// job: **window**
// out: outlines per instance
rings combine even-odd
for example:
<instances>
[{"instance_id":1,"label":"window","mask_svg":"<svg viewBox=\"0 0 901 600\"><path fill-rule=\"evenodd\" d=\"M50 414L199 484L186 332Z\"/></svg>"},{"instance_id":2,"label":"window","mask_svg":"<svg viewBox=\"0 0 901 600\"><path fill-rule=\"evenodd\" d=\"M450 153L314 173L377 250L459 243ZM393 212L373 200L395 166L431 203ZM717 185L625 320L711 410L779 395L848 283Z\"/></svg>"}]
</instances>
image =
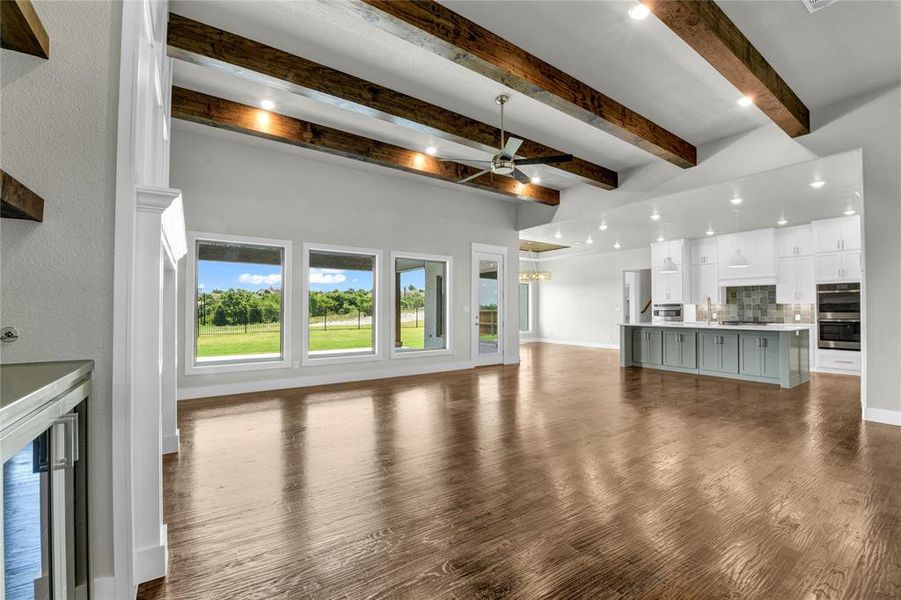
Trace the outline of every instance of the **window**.
<instances>
[{"instance_id":1,"label":"window","mask_svg":"<svg viewBox=\"0 0 901 600\"><path fill-rule=\"evenodd\" d=\"M289 313L290 305L290 272L291 242L213 234L190 233L188 241L189 247L187 276L188 298L186 318L186 373L270 368L291 366L291 351Z\"/></svg>"},{"instance_id":2,"label":"window","mask_svg":"<svg viewBox=\"0 0 901 600\"><path fill-rule=\"evenodd\" d=\"M364 360L373 358L378 354L377 333L378 325L377 310L378 251L331 246L305 245L304 281L306 334L304 340L304 364L314 364L318 361Z\"/></svg>"},{"instance_id":3,"label":"window","mask_svg":"<svg viewBox=\"0 0 901 600\"><path fill-rule=\"evenodd\" d=\"M519 284L519 332L531 332L530 313L530 284L524 283Z\"/></svg>"},{"instance_id":4,"label":"window","mask_svg":"<svg viewBox=\"0 0 901 600\"><path fill-rule=\"evenodd\" d=\"M392 356L410 356L425 353L445 353L451 348L450 341L451 326L449 304L450 291L449 278L452 261L451 257L401 253L392 253L394 273L392 294L393 302L393 335Z\"/></svg>"}]
</instances>

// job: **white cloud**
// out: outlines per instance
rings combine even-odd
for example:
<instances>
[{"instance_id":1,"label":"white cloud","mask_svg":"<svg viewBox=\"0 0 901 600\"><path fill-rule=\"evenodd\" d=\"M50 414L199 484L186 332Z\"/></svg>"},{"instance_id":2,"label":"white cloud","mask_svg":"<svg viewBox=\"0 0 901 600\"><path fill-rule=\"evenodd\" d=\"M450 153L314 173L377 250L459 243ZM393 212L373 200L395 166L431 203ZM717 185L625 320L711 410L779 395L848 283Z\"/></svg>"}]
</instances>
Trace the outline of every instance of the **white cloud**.
<instances>
[{"instance_id":1,"label":"white cloud","mask_svg":"<svg viewBox=\"0 0 901 600\"><path fill-rule=\"evenodd\" d=\"M311 268L310 273L309 282L312 284L336 284L346 281L346 276L343 270L339 269Z\"/></svg>"},{"instance_id":2,"label":"white cloud","mask_svg":"<svg viewBox=\"0 0 901 600\"><path fill-rule=\"evenodd\" d=\"M242 283L248 283L254 285L275 285L281 283L281 274L271 274L265 275L245 273L239 276L238 281Z\"/></svg>"}]
</instances>

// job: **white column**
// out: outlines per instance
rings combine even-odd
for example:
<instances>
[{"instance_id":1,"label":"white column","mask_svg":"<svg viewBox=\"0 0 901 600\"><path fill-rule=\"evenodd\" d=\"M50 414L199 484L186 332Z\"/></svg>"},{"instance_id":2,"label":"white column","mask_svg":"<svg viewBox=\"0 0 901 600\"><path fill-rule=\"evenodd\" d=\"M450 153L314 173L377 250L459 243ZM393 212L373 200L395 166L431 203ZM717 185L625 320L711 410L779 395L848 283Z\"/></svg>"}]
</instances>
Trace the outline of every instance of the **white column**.
<instances>
[{"instance_id":1,"label":"white column","mask_svg":"<svg viewBox=\"0 0 901 600\"><path fill-rule=\"evenodd\" d=\"M177 301L172 292L167 295L164 275L185 252L183 216L180 191L160 188L137 188L136 195L133 314L132 363L131 457L132 461L133 568L135 584L165 576L167 569L167 530L163 520L162 477L164 372L164 365L175 358L175 348L168 347L175 337L167 335L166 318L170 316L165 303Z\"/></svg>"},{"instance_id":2,"label":"white column","mask_svg":"<svg viewBox=\"0 0 901 600\"><path fill-rule=\"evenodd\" d=\"M179 448L179 431L177 425L177 355L178 351L177 334L177 307L178 299L176 287L177 275L177 261L173 262L167 252L167 259L164 264L163 280L162 381L162 406L161 410L162 418L162 454L178 453Z\"/></svg>"}]
</instances>

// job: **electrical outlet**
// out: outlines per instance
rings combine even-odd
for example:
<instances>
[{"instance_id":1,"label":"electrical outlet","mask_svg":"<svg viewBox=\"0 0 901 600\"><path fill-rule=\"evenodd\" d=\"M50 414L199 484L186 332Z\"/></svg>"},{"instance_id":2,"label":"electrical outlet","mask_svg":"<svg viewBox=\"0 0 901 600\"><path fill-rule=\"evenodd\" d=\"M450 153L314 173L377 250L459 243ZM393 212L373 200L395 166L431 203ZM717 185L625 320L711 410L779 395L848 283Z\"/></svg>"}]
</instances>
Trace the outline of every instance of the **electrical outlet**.
<instances>
[{"instance_id":1,"label":"electrical outlet","mask_svg":"<svg viewBox=\"0 0 901 600\"><path fill-rule=\"evenodd\" d=\"M794 316L794 320L796 321L800 321L801 319L801 315L799 314L795 314Z\"/></svg>"},{"instance_id":2,"label":"electrical outlet","mask_svg":"<svg viewBox=\"0 0 901 600\"><path fill-rule=\"evenodd\" d=\"M712 319L717 319L717 314L718 313L714 312L712 314Z\"/></svg>"}]
</instances>

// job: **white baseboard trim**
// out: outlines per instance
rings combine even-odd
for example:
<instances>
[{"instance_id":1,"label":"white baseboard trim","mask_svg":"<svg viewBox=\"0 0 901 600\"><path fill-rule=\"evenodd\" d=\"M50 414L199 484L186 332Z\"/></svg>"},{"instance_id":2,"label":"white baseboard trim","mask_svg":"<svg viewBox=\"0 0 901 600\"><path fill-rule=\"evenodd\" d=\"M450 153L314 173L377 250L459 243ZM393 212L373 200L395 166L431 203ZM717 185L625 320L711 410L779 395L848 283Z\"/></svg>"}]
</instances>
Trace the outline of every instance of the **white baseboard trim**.
<instances>
[{"instance_id":1,"label":"white baseboard trim","mask_svg":"<svg viewBox=\"0 0 901 600\"><path fill-rule=\"evenodd\" d=\"M860 371L854 371L839 369L832 369L825 367L816 367L809 369L813 372L830 374L845 375L860 377L861 375Z\"/></svg>"},{"instance_id":2,"label":"white baseboard trim","mask_svg":"<svg viewBox=\"0 0 901 600\"><path fill-rule=\"evenodd\" d=\"M417 365L407 365L362 372L346 372L315 376L285 378L236 383L180 388L177 395L179 401L193 399L247 393L342 383L365 381L469 369L474 367L472 361L457 361L455 362L436 363Z\"/></svg>"},{"instance_id":3,"label":"white baseboard trim","mask_svg":"<svg viewBox=\"0 0 901 600\"><path fill-rule=\"evenodd\" d=\"M505 356L503 363L503 364L508 365L515 365L520 363L520 358L519 356L507 357Z\"/></svg>"},{"instance_id":4,"label":"white baseboard trim","mask_svg":"<svg viewBox=\"0 0 901 600\"><path fill-rule=\"evenodd\" d=\"M167 572L168 557L167 536L167 525L163 524L160 529L160 538L161 544L143 548L135 551L133 561L135 582L140 583L160 578L166 576Z\"/></svg>"},{"instance_id":5,"label":"white baseboard trim","mask_svg":"<svg viewBox=\"0 0 901 600\"><path fill-rule=\"evenodd\" d=\"M549 338L541 337L528 340L530 342L541 342L584 347L619 350L619 343L607 343L583 341L567 340L555 338Z\"/></svg>"},{"instance_id":6,"label":"white baseboard trim","mask_svg":"<svg viewBox=\"0 0 901 600\"><path fill-rule=\"evenodd\" d=\"M864 412L864 420L869 421L893 425L897 426L901 426L901 411L896 411L867 407Z\"/></svg>"},{"instance_id":7,"label":"white baseboard trim","mask_svg":"<svg viewBox=\"0 0 901 600\"><path fill-rule=\"evenodd\" d=\"M112 577L98 577L93 579L91 591L93 600L115 600L115 579Z\"/></svg>"},{"instance_id":8,"label":"white baseboard trim","mask_svg":"<svg viewBox=\"0 0 901 600\"><path fill-rule=\"evenodd\" d=\"M162 454L167 454L178 453L180 446L180 432L177 428L175 434L163 435L162 440Z\"/></svg>"}]
</instances>

